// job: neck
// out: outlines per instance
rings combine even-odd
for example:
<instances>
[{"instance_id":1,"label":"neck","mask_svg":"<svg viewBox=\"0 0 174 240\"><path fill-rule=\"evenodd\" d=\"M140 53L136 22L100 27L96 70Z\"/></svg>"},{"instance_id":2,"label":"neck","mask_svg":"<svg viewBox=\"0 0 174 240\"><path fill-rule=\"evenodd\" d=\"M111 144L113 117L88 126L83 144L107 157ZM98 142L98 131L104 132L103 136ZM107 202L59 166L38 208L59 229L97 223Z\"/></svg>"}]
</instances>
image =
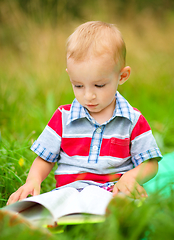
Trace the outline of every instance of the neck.
<instances>
[{"instance_id":1,"label":"neck","mask_svg":"<svg viewBox=\"0 0 174 240\"><path fill-rule=\"evenodd\" d=\"M90 111L90 115L101 125L112 118L114 110L115 110L116 102L116 100L114 100L110 106L108 109L108 107L99 112L94 113L96 112L91 113Z\"/></svg>"}]
</instances>

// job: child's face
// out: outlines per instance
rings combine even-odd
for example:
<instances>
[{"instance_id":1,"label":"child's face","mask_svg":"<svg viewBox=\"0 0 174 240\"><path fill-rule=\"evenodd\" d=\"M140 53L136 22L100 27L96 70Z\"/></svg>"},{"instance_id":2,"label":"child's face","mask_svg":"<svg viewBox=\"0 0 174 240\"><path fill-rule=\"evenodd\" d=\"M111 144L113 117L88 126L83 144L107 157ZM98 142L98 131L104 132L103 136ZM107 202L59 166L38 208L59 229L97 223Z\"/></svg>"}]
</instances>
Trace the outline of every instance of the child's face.
<instances>
[{"instance_id":1,"label":"child's face","mask_svg":"<svg viewBox=\"0 0 174 240\"><path fill-rule=\"evenodd\" d=\"M120 82L120 75L115 69L115 63L111 62L109 56L105 56L94 58L81 62L76 62L72 59L67 59L67 72L68 72L75 96L79 103L87 109L92 117L100 123L100 124L108 120L112 117L115 106L115 94L117 90L118 85Z\"/></svg>"}]
</instances>

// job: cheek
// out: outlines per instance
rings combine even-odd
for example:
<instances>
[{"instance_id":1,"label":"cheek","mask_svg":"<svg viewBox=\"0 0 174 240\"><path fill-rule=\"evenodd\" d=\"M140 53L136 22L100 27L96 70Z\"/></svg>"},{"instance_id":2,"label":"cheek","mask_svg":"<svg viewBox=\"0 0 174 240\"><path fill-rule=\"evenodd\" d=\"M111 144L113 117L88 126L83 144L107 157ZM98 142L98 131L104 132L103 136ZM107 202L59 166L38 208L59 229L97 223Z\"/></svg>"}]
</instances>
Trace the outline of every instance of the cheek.
<instances>
[{"instance_id":1,"label":"cheek","mask_svg":"<svg viewBox=\"0 0 174 240\"><path fill-rule=\"evenodd\" d=\"M105 90L104 94L103 92L103 99L105 99L105 101L109 101L113 100L114 97L115 99L116 90L114 88L110 89Z\"/></svg>"},{"instance_id":2,"label":"cheek","mask_svg":"<svg viewBox=\"0 0 174 240\"><path fill-rule=\"evenodd\" d=\"M72 89L74 90L74 94L77 99L81 99L83 95L83 93L82 92L84 91L79 91L78 89Z\"/></svg>"}]
</instances>

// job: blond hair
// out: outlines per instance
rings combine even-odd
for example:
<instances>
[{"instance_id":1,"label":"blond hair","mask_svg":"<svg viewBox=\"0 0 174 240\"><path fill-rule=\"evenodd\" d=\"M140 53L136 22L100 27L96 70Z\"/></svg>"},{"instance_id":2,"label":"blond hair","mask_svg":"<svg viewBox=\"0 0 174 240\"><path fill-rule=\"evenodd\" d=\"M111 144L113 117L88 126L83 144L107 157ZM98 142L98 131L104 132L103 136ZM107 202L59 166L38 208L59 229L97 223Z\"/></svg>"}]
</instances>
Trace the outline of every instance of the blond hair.
<instances>
[{"instance_id":1,"label":"blond hair","mask_svg":"<svg viewBox=\"0 0 174 240\"><path fill-rule=\"evenodd\" d=\"M105 23L100 21L90 21L92 22L87 22L81 25L72 33L68 39L67 44L67 59L71 58L75 61L83 61L88 59L92 56L93 57L99 57L105 54L110 54L116 64L120 66L117 67L121 68L125 66L126 47L120 31L112 24Z\"/></svg>"}]
</instances>

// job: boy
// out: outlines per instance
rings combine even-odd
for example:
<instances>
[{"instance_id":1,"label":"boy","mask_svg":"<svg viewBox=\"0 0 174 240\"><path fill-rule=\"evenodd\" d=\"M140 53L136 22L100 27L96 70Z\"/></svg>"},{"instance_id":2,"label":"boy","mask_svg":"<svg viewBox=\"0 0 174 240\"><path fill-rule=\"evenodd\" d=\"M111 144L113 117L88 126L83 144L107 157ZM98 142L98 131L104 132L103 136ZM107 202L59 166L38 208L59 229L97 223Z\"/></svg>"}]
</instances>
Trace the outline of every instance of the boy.
<instances>
[{"instance_id":1,"label":"boy","mask_svg":"<svg viewBox=\"0 0 174 240\"><path fill-rule=\"evenodd\" d=\"M65 187L67 184L80 189L90 184L96 185L112 192L114 196L121 192L131 197L138 198L148 196L142 184L151 179L157 173L158 167L158 161L162 156L157 146L148 123L138 110L134 109L117 91L118 85L123 84L130 76L131 68L125 65L126 48L120 32L114 25L96 21L81 24L69 38L67 44L67 71L74 91L75 99L72 104L59 107L40 136L34 143L31 148L38 156L34 161L32 165L25 184L9 197L8 204L27 197L29 194L36 195L40 193L41 182L47 177L56 162L58 162L58 167L55 173L55 177L57 182L56 187Z\"/></svg>"}]
</instances>

